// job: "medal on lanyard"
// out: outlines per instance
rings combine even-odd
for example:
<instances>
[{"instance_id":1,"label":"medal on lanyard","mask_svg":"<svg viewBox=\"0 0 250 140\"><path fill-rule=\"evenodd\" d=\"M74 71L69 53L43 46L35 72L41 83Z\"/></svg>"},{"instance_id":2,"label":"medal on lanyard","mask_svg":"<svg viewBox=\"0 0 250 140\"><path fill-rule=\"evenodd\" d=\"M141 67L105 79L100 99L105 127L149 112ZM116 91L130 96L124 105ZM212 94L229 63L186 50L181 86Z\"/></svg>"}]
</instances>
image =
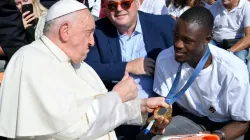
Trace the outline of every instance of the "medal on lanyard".
<instances>
[{"instance_id":1,"label":"medal on lanyard","mask_svg":"<svg viewBox=\"0 0 250 140\"><path fill-rule=\"evenodd\" d=\"M177 93L176 92L178 84L180 79L182 66L182 64L181 62L177 71L176 77L170 90L169 93L166 98L165 101L169 106L166 108L159 107L155 109L154 114L154 115L158 116L162 116L166 119L172 117L172 106L171 106L177 99L181 97L184 93L190 86L199 74L201 70L202 70L210 55L210 50L208 46L207 45L207 49L205 54L199 62L191 76L187 82L181 90Z\"/></svg>"}]
</instances>

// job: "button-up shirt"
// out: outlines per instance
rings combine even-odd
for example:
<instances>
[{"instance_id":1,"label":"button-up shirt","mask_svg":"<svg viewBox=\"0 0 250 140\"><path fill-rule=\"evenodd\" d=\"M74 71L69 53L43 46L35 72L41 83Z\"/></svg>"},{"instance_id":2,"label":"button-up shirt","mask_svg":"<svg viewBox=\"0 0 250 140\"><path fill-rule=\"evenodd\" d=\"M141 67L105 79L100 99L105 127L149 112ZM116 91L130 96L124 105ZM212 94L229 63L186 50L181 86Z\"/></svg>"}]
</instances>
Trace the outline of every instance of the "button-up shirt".
<instances>
[{"instance_id":1,"label":"button-up shirt","mask_svg":"<svg viewBox=\"0 0 250 140\"><path fill-rule=\"evenodd\" d=\"M122 57L122 61L124 62L128 62L142 57L146 58L147 56L147 52L145 48L145 45L143 37L143 33L141 27L140 21L138 15L138 18L135 30L130 36L124 34L120 34L117 30L119 36L119 40ZM152 96L153 92L152 88L153 84L153 79L151 76L141 75L136 75L130 74L134 79L137 85L138 91L138 98L147 98Z\"/></svg>"}]
</instances>

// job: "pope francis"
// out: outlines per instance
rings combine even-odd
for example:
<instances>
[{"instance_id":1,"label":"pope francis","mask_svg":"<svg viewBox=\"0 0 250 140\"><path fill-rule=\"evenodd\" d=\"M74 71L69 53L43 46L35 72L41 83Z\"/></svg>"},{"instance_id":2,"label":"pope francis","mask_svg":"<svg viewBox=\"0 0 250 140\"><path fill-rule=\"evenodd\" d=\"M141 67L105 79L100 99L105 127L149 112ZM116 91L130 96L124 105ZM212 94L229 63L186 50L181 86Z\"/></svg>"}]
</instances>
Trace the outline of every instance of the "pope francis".
<instances>
[{"instance_id":1,"label":"pope francis","mask_svg":"<svg viewBox=\"0 0 250 140\"><path fill-rule=\"evenodd\" d=\"M89 51L89 47L94 45L93 31L95 27L93 18L90 13L84 5L74 0L61 0L52 6L48 13L43 36L38 40L28 45L23 47L14 54L7 67L1 87L0 96L0 136L11 138L20 139L49 140L67 140L78 139L89 140L96 139L101 140L116 139L113 129L124 123L133 124L143 124L148 112L152 112L158 106L166 107L168 105L164 102L164 98L159 97L140 100L134 100L137 95L137 89L134 80L126 74L122 80L114 87L112 91L108 92L100 79L93 69L83 61Z\"/></svg>"}]
</instances>

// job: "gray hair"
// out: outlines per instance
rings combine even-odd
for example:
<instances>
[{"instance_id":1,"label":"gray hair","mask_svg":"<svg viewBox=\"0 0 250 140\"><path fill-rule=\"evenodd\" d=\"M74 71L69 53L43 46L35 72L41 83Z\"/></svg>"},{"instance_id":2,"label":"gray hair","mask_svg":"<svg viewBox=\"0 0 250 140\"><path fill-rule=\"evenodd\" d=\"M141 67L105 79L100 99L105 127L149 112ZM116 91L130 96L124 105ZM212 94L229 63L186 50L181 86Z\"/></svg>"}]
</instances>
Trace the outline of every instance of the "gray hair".
<instances>
[{"instance_id":1,"label":"gray hair","mask_svg":"<svg viewBox=\"0 0 250 140\"><path fill-rule=\"evenodd\" d=\"M44 29L43 32L45 34L52 34L56 31L58 31L61 25L62 24L67 21L70 23L71 23L71 27L72 26L75 24L72 24L76 19L75 16L76 18L76 13L78 12L72 12L74 13L70 13L65 15L49 21L45 23Z\"/></svg>"},{"instance_id":2,"label":"gray hair","mask_svg":"<svg viewBox=\"0 0 250 140\"><path fill-rule=\"evenodd\" d=\"M45 34L49 32L53 25L53 22L56 20L52 20L47 22L46 22L44 26L43 33Z\"/></svg>"}]
</instances>

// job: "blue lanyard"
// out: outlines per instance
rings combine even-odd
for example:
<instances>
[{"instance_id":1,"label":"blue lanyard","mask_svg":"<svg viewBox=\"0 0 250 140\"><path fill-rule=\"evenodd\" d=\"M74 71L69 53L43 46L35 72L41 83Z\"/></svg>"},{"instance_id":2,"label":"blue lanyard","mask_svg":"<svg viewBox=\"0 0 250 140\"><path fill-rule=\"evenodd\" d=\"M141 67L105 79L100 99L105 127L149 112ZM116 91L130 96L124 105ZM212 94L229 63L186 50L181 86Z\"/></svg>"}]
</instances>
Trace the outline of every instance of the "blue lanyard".
<instances>
[{"instance_id":1,"label":"blue lanyard","mask_svg":"<svg viewBox=\"0 0 250 140\"><path fill-rule=\"evenodd\" d=\"M180 79L182 66L182 64L181 62L177 71L176 77L170 90L169 93L164 101L170 105L174 103L177 99L181 97L184 93L190 86L199 74L201 70L202 70L210 55L210 50L208 46L207 45L207 49L205 54L199 62L191 76L187 82L181 90L177 93L176 92L177 87Z\"/></svg>"}]
</instances>

